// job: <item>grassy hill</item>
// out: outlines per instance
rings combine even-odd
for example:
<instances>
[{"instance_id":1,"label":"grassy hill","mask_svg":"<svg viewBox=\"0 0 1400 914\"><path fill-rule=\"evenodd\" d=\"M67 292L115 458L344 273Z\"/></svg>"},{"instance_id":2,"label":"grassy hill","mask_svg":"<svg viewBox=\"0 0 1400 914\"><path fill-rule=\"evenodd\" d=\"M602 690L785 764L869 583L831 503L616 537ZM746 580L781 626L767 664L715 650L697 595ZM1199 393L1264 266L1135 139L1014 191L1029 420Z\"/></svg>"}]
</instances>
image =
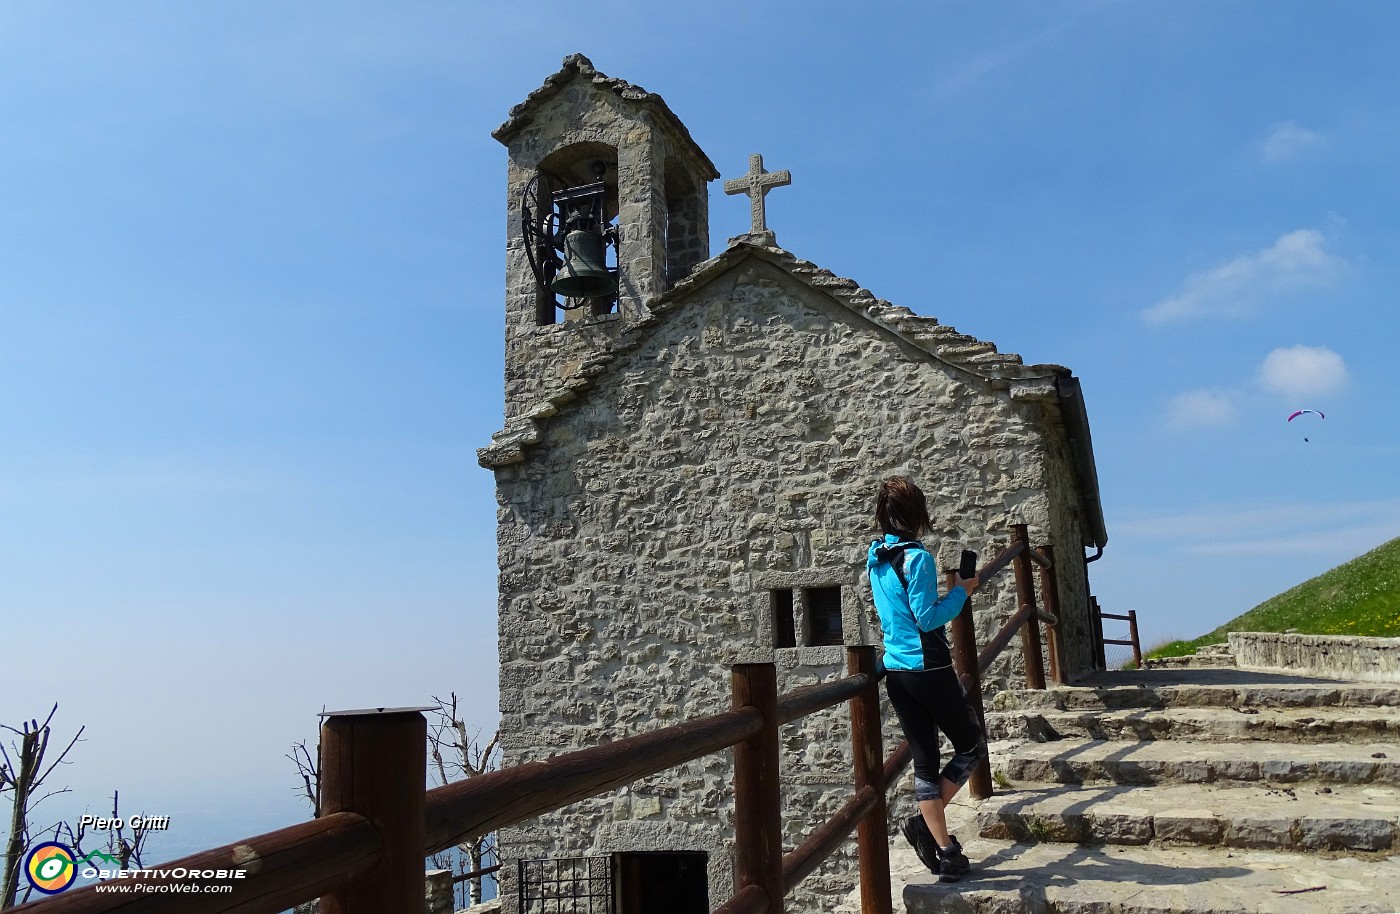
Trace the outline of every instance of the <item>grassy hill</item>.
<instances>
[{"instance_id":1,"label":"grassy hill","mask_svg":"<svg viewBox=\"0 0 1400 914\"><path fill-rule=\"evenodd\" d=\"M1300 633L1392 637L1400 637L1400 538L1396 538L1365 554L1269 599L1213 631L1192 641L1175 641L1151 651L1148 656L1163 657L1194 653L1202 645L1225 641L1229 631L1285 632L1291 629Z\"/></svg>"}]
</instances>

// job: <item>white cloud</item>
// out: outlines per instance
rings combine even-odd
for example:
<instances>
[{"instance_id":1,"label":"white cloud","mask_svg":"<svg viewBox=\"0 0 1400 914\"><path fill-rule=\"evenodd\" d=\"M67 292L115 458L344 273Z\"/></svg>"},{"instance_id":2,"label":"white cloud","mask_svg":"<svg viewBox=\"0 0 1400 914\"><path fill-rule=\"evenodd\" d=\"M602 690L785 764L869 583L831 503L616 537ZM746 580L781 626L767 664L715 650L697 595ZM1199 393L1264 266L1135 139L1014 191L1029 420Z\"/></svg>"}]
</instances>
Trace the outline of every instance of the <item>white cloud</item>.
<instances>
[{"instance_id":1,"label":"white cloud","mask_svg":"<svg viewBox=\"0 0 1400 914\"><path fill-rule=\"evenodd\" d=\"M1344 527L1367 527L1386 519L1400 525L1400 499L1390 498L1325 504L1303 501L1256 505L1227 505L1207 506L1179 513L1152 514L1115 522L1112 531L1147 538L1199 538L1204 530L1218 537L1236 538L1268 530L1334 529Z\"/></svg>"},{"instance_id":2,"label":"white cloud","mask_svg":"<svg viewBox=\"0 0 1400 914\"><path fill-rule=\"evenodd\" d=\"M1323 503L1304 501L1259 505L1215 505L1177 514L1158 514L1109 523L1110 531L1120 537L1141 540L1168 547L1183 555L1220 556L1305 555L1329 557L1328 561L1346 561L1400 535L1400 500L1391 498L1366 501Z\"/></svg>"},{"instance_id":3,"label":"white cloud","mask_svg":"<svg viewBox=\"0 0 1400 914\"><path fill-rule=\"evenodd\" d=\"M1345 363L1340 355L1326 348L1300 345L1275 349L1266 356L1259 369L1258 381L1266 390L1293 399L1313 397L1335 392L1345 386L1347 379Z\"/></svg>"},{"instance_id":4,"label":"white cloud","mask_svg":"<svg viewBox=\"0 0 1400 914\"><path fill-rule=\"evenodd\" d=\"M1234 419L1234 406L1230 396L1225 393L1201 389L1182 393L1173 398L1168 405L1168 424L1174 428L1190 428L1229 425Z\"/></svg>"},{"instance_id":5,"label":"white cloud","mask_svg":"<svg viewBox=\"0 0 1400 914\"><path fill-rule=\"evenodd\" d=\"M1305 150L1322 145L1324 141L1322 134L1306 129L1291 120L1274 125L1268 135L1261 141L1260 148L1264 161L1277 163L1290 160Z\"/></svg>"},{"instance_id":6,"label":"white cloud","mask_svg":"<svg viewBox=\"0 0 1400 914\"><path fill-rule=\"evenodd\" d=\"M1181 552L1188 555L1211 556L1251 556L1284 555L1325 556L1335 555L1356 557L1400 535L1400 525L1393 521L1285 536L1245 539L1228 542L1209 542L1182 546Z\"/></svg>"},{"instance_id":7,"label":"white cloud","mask_svg":"<svg viewBox=\"0 0 1400 914\"><path fill-rule=\"evenodd\" d=\"M938 95L949 95L963 90L979 81L984 77L1013 63L1042 44L1057 37L1090 10L1086 10L1063 22L1056 23L1034 34L1024 37L1019 41L983 54L972 60L939 81L933 88Z\"/></svg>"},{"instance_id":8,"label":"white cloud","mask_svg":"<svg viewBox=\"0 0 1400 914\"><path fill-rule=\"evenodd\" d=\"M1248 314L1267 296L1319 283L1329 277L1340 264L1340 260L1326 250L1326 239L1322 232L1314 229L1302 229L1282 235L1270 247L1238 257L1210 270L1187 277L1181 291L1159 301L1141 313L1146 322L1156 324L1199 317L1224 317Z\"/></svg>"}]
</instances>

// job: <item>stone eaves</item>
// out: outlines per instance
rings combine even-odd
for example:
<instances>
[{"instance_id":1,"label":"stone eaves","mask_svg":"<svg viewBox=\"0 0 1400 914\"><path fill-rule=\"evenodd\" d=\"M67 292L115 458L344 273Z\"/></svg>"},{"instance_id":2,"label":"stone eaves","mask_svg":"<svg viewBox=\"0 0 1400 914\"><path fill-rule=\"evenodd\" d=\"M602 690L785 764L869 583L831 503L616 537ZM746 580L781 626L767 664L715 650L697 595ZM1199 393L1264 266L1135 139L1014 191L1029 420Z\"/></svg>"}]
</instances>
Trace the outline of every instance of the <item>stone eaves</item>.
<instances>
[{"instance_id":1,"label":"stone eaves","mask_svg":"<svg viewBox=\"0 0 1400 914\"><path fill-rule=\"evenodd\" d=\"M591 81L594 85L611 90L623 98L646 105L659 115L660 120L709 173L702 176L709 180L716 180L721 176L712 162L691 136L687 128L669 108L661 97L625 80L609 77L598 71L587 57L577 53L564 58L560 70L546 78L541 86L529 94L524 101L511 108L507 120L491 134L494 138L505 145L520 130L530 123L540 105L557 94L576 76Z\"/></svg>"},{"instance_id":2,"label":"stone eaves","mask_svg":"<svg viewBox=\"0 0 1400 914\"><path fill-rule=\"evenodd\" d=\"M539 442L545 422L573 405L618 356L637 348L655 327L690 296L749 257L766 261L867 321L890 332L929 356L929 360L959 369L1009 391L1013 398L1057 402L1056 379L1071 376L1067 367L1049 364L1026 365L1017 354L998 352L994 344L980 340L877 297L854 281L837 276L780 248L748 243L740 237L726 251L696 266L690 274L665 293L648 303L649 314L632 323L611 348L586 358L577 373L494 435L490 445L477 451L480 465L490 469L524 460L526 448Z\"/></svg>"}]
</instances>

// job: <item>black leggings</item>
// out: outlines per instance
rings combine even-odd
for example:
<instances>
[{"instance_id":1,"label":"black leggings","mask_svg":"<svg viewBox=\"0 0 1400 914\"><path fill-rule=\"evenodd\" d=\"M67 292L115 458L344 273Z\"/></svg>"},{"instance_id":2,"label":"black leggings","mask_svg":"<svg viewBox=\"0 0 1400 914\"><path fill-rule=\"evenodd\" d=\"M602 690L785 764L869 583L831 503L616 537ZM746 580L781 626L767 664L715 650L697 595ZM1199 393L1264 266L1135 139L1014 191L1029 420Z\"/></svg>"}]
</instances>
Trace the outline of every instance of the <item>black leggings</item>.
<instances>
[{"instance_id":1,"label":"black leggings","mask_svg":"<svg viewBox=\"0 0 1400 914\"><path fill-rule=\"evenodd\" d=\"M888 671L886 678L886 690L913 754L916 783L916 800L936 799L940 796L939 778L943 777L960 786L966 782L982 752L982 732L953 668L947 668L925 671ZM948 737L956 753L940 773L939 730Z\"/></svg>"}]
</instances>

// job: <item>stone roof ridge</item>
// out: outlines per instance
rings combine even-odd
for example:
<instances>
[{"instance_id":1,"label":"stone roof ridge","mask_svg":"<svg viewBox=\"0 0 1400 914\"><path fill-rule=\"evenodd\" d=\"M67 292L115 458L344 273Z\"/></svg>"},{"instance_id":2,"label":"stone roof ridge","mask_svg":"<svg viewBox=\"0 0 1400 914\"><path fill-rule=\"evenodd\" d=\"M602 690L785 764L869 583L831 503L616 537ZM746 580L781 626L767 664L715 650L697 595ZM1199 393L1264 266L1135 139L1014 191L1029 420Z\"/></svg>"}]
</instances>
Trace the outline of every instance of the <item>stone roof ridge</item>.
<instances>
[{"instance_id":1,"label":"stone roof ridge","mask_svg":"<svg viewBox=\"0 0 1400 914\"><path fill-rule=\"evenodd\" d=\"M1019 354L999 352L994 344L960 332L930 316L920 315L908 308L880 299L853 279L846 278L779 248L740 243L731 248L752 247L756 254L785 267L789 273L881 325L897 333L919 348L940 360L988 378L1010 378L1039 377L1047 369L1059 366L1027 366Z\"/></svg>"},{"instance_id":2,"label":"stone roof ridge","mask_svg":"<svg viewBox=\"0 0 1400 914\"><path fill-rule=\"evenodd\" d=\"M596 69L590 59L580 52L565 56L559 70L546 78L540 87L529 93L525 100L511 108L507 120L492 133L493 138L504 144L520 130L533 120L535 110L545 101L557 94L576 76L589 80L595 85L612 91L624 98L648 104L661 116L661 120L711 173L704 176L709 180L719 179L720 175L713 163L695 141L683 123L669 108L661 96L622 79L607 76Z\"/></svg>"}]
</instances>

